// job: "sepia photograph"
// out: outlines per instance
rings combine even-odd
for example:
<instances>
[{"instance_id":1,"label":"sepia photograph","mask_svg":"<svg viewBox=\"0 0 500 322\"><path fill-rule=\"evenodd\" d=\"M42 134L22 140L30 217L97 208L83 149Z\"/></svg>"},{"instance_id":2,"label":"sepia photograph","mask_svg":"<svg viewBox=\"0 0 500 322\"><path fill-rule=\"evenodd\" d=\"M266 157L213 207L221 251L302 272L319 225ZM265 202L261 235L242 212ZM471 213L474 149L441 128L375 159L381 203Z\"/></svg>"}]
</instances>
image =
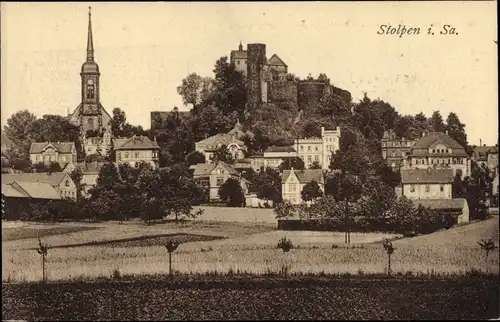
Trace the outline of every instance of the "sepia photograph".
<instances>
[{"instance_id":1,"label":"sepia photograph","mask_svg":"<svg viewBox=\"0 0 500 322\"><path fill-rule=\"evenodd\" d=\"M500 320L499 179L497 1L185 2L0 2L1 81L2 321L317 320Z\"/></svg>"}]
</instances>

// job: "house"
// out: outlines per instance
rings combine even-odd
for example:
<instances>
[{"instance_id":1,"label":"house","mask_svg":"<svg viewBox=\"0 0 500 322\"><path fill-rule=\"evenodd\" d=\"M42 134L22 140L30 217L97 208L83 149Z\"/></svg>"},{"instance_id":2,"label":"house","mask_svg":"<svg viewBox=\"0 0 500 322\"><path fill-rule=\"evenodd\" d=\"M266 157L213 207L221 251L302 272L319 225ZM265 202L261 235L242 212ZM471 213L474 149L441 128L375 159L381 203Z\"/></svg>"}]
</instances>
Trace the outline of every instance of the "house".
<instances>
[{"instance_id":1,"label":"house","mask_svg":"<svg viewBox=\"0 0 500 322\"><path fill-rule=\"evenodd\" d=\"M30 159L33 164L39 163L43 163L47 165L53 162L59 163L62 169L69 163L77 162L77 151L74 142L53 142L47 141L45 142L33 142L30 147Z\"/></svg>"},{"instance_id":2,"label":"house","mask_svg":"<svg viewBox=\"0 0 500 322\"><path fill-rule=\"evenodd\" d=\"M195 143L195 151L202 153L205 157L206 162L208 163L212 162L212 158L215 151L224 145L225 145L235 160L239 160L244 159L246 154L247 148L244 143L241 139L249 133L242 132L242 127L238 120L235 125L233 129L227 133L220 133L202 140Z\"/></svg>"},{"instance_id":3,"label":"house","mask_svg":"<svg viewBox=\"0 0 500 322\"><path fill-rule=\"evenodd\" d=\"M402 195L406 196L407 198L415 200L422 199L452 199L452 185L454 180L453 171L452 169L440 168L435 168L420 169L402 169L401 173Z\"/></svg>"},{"instance_id":4,"label":"house","mask_svg":"<svg viewBox=\"0 0 500 322\"><path fill-rule=\"evenodd\" d=\"M9 219L22 219L22 213L28 214L31 210L30 206L34 204L43 205L49 205L64 202L60 194L53 186L47 183L35 182L19 182L15 181L8 184L2 183L2 215Z\"/></svg>"},{"instance_id":5,"label":"house","mask_svg":"<svg viewBox=\"0 0 500 322\"><path fill-rule=\"evenodd\" d=\"M407 139L398 137L393 130L385 131L382 140L382 154L383 158L386 162L387 166L391 167L395 171L399 171L400 167L405 164L406 159L409 155L412 148L415 142Z\"/></svg>"},{"instance_id":6,"label":"house","mask_svg":"<svg viewBox=\"0 0 500 322\"><path fill-rule=\"evenodd\" d=\"M466 199L462 198L455 198L453 199L425 199L417 200L416 204L435 210L442 215L451 215L454 219L455 223L459 224L469 222L469 209L468 204Z\"/></svg>"},{"instance_id":7,"label":"house","mask_svg":"<svg viewBox=\"0 0 500 322\"><path fill-rule=\"evenodd\" d=\"M6 174L2 174L2 184L11 184L15 182L23 187L24 183L41 183L49 185L54 188L63 199L67 198L72 199L77 199L77 189L75 184L67 172L55 172L53 173L22 173Z\"/></svg>"},{"instance_id":8,"label":"house","mask_svg":"<svg viewBox=\"0 0 500 322\"><path fill-rule=\"evenodd\" d=\"M498 168L498 146L489 146L484 145L473 148L473 152L471 159L481 166L485 166L490 169L491 172L496 172Z\"/></svg>"},{"instance_id":9,"label":"house","mask_svg":"<svg viewBox=\"0 0 500 322\"><path fill-rule=\"evenodd\" d=\"M322 169L317 169L295 170L293 168L290 170L284 170L281 177L282 181L282 199L287 200L293 204L299 204L303 202L302 198L301 193L304 186L312 181L316 181L319 185L322 192L324 192L324 178Z\"/></svg>"},{"instance_id":10,"label":"house","mask_svg":"<svg viewBox=\"0 0 500 322\"><path fill-rule=\"evenodd\" d=\"M209 201L219 201L218 188L230 178L240 181L244 194L248 193L249 182L240 177L240 173L227 163L221 162L214 162L212 163L202 163L189 167L193 172L193 177L197 179L209 189Z\"/></svg>"},{"instance_id":11,"label":"house","mask_svg":"<svg viewBox=\"0 0 500 322\"><path fill-rule=\"evenodd\" d=\"M264 167L274 168L278 168L281 163L287 158L298 157L297 152L292 146L271 146L266 149L263 154Z\"/></svg>"},{"instance_id":12,"label":"house","mask_svg":"<svg viewBox=\"0 0 500 322\"><path fill-rule=\"evenodd\" d=\"M334 130L327 130L323 127L321 127L321 138L302 138L294 140L294 147L297 152L297 156L303 160L306 168L310 168L313 162L318 162L322 169L325 170L329 167L331 159L333 153L340 149L340 144L341 130L339 126Z\"/></svg>"},{"instance_id":13,"label":"house","mask_svg":"<svg viewBox=\"0 0 500 322\"><path fill-rule=\"evenodd\" d=\"M116 156L116 160L118 164L123 164L128 163L131 167L138 167L140 162L147 162L155 168L159 167L159 152L160 148L157 143L155 137L153 141L146 136L135 136L128 138L115 139L113 143Z\"/></svg>"},{"instance_id":14,"label":"house","mask_svg":"<svg viewBox=\"0 0 500 322\"><path fill-rule=\"evenodd\" d=\"M417 140L410 151L409 164L404 165L403 168L417 168L421 169L432 168L448 168L453 170L453 176L458 174L463 178L470 175L471 171L471 160L464 147L462 146L455 140L445 133L439 132L424 133L421 138Z\"/></svg>"},{"instance_id":15,"label":"house","mask_svg":"<svg viewBox=\"0 0 500 322\"><path fill-rule=\"evenodd\" d=\"M92 162L85 162L69 164L63 171L69 173L77 169L82 172L82 177L81 181L82 187L82 195L85 197L89 197L88 191L97 184L97 180L100 170L105 163L106 162L99 162L96 161Z\"/></svg>"},{"instance_id":16,"label":"house","mask_svg":"<svg viewBox=\"0 0 500 322\"><path fill-rule=\"evenodd\" d=\"M84 137L82 143L86 155L91 155L96 154L104 156L108 156L112 148L112 136L110 132L104 127L102 135L95 136L91 137Z\"/></svg>"}]
</instances>

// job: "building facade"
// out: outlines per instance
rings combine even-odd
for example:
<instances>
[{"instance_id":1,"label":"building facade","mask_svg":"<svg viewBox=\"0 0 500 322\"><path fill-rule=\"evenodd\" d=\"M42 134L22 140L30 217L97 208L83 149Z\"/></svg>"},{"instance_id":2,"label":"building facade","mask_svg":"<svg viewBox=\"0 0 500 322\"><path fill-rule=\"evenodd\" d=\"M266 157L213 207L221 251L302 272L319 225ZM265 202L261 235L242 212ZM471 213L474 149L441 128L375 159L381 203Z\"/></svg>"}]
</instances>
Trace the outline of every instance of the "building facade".
<instances>
[{"instance_id":1,"label":"building facade","mask_svg":"<svg viewBox=\"0 0 500 322\"><path fill-rule=\"evenodd\" d=\"M389 130L391 131L385 131L382 140L382 154L383 158L386 162L387 166L391 167L394 171L398 171L402 166L406 164L406 161L410 154L412 148L415 142L411 140L407 140L404 138L398 138L394 132L395 131Z\"/></svg>"},{"instance_id":2,"label":"building facade","mask_svg":"<svg viewBox=\"0 0 500 322\"><path fill-rule=\"evenodd\" d=\"M55 162L59 164L63 168L68 164L73 163L77 161L77 154L76 147L74 142L48 142L33 142L30 147L30 159L32 164L42 163L46 165L50 164L51 162Z\"/></svg>"},{"instance_id":3,"label":"building facade","mask_svg":"<svg viewBox=\"0 0 500 322\"><path fill-rule=\"evenodd\" d=\"M85 162L69 164L64 168L63 172L70 173L75 170L80 170L82 174L81 183L81 190L82 196L86 197L86 198L90 197L89 190L97 185L97 180L100 170L105 163L101 162L93 161L95 162Z\"/></svg>"},{"instance_id":4,"label":"building facade","mask_svg":"<svg viewBox=\"0 0 500 322\"><path fill-rule=\"evenodd\" d=\"M294 143L295 150L297 151L297 156L303 160L306 168L310 168L314 162L318 162L322 169L325 170L329 168L331 158L333 153L340 149L340 143L341 131L339 126L334 130L325 130L323 126L321 129L321 138L306 138L296 139Z\"/></svg>"},{"instance_id":5,"label":"building facade","mask_svg":"<svg viewBox=\"0 0 500 322\"><path fill-rule=\"evenodd\" d=\"M452 186L454 179L453 169L438 169L428 168L426 169L405 169L401 171L402 194L408 198L413 200L426 199L452 199Z\"/></svg>"},{"instance_id":6,"label":"building facade","mask_svg":"<svg viewBox=\"0 0 500 322\"><path fill-rule=\"evenodd\" d=\"M453 175L459 175L463 178L471 174L471 161L464 147L448 135L446 133L438 132L432 132L428 133L423 133L421 138L416 141L410 152L408 164L403 166L403 168L415 168L419 169L434 168L449 168L453 170Z\"/></svg>"},{"instance_id":7,"label":"building facade","mask_svg":"<svg viewBox=\"0 0 500 322\"><path fill-rule=\"evenodd\" d=\"M484 145L480 146L474 148L473 153L471 159L476 162L480 166L484 166L491 169L489 170L496 173L499 165L498 160L498 146L488 146Z\"/></svg>"},{"instance_id":8,"label":"building facade","mask_svg":"<svg viewBox=\"0 0 500 322\"><path fill-rule=\"evenodd\" d=\"M237 121L234 128L227 133L220 133L202 140L195 143L195 151L202 153L205 157L205 163L211 163L214 155L215 151L225 145L231 154L234 160L240 160L244 159L247 151L247 148L241 139L248 133L243 132L241 124Z\"/></svg>"},{"instance_id":9,"label":"building facade","mask_svg":"<svg viewBox=\"0 0 500 322\"><path fill-rule=\"evenodd\" d=\"M92 35L91 14L89 10L89 18L87 43L86 60L81 68L81 102L68 117L69 122L74 125L79 127L81 136L85 151L88 149L85 143L91 143L92 150L96 140L90 140L95 137L101 139L105 129L111 134L110 122L112 118L104 108L100 101L100 73L98 64L94 60L93 33Z\"/></svg>"},{"instance_id":10,"label":"building facade","mask_svg":"<svg viewBox=\"0 0 500 322\"><path fill-rule=\"evenodd\" d=\"M289 201L292 205L301 204L303 201L301 193L305 185L313 181L317 182L321 190L324 194L324 178L322 169L317 169L295 170L292 168L291 170L287 170L283 171L281 178L282 178L282 196L283 200Z\"/></svg>"},{"instance_id":11,"label":"building facade","mask_svg":"<svg viewBox=\"0 0 500 322\"><path fill-rule=\"evenodd\" d=\"M156 141L156 137L153 141L145 136L134 136L130 138L118 139L113 140L117 164L128 164L132 167L137 167L142 162L149 163L154 168L158 168L159 164L159 152L160 148Z\"/></svg>"},{"instance_id":12,"label":"building facade","mask_svg":"<svg viewBox=\"0 0 500 322\"><path fill-rule=\"evenodd\" d=\"M2 174L2 184L11 184L14 182L20 183L24 182L31 183L40 183L47 184L53 187L59 194L63 199L67 198L72 199L77 199L77 190L76 185L67 172L55 172L53 173L24 173L6 174Z\"/></svg>"},{"instance_id":13,"label":"building facade","mask_svg":"<svg viewBox=\"0 0 500 322\"><path fill-rule=\"evenodd\" d=\"M240 173L230 165L223 162L216 162L212 163L201 163L190 167L193 172L193 177L201 182L209 191L208 197L210 202L216 201L220 200L218 192L220 186L224 184L227 180L231 178L239 181L244 193L248 193L248 182L241 178Z\"/></svg>"}]
</instances>

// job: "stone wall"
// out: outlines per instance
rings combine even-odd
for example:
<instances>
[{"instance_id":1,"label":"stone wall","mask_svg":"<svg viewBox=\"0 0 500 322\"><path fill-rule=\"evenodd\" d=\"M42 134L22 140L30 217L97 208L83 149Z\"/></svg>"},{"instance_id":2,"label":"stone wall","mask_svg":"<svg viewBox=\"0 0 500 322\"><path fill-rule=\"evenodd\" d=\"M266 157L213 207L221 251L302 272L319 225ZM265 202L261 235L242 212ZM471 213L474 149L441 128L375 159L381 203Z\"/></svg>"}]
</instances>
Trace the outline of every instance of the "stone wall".
<instances>
[{"instance_id":1,"label":"stone wall","mask_svg":"<svg viewBox=\"0 0 500 322\"><path fill-rule=\"evenodd\" d=\"M256 110L261 106L262 102L262 86L261 82L263 77L263 67L265 63L266 57L266 44L248 44L247 49L247 104L249 110Z\"/></svg>"},{"instance_id":2,"label":"stone wall","mask_svg":"<svg viewBox=\"0 0 500 322\"><path fill-rule=\"evenodd\" d=\"M268 102L292 102L297 103L298 97L298 93L297 84L293 82L283 81L272 81L268 83Z\"/></svg>"},{"instance_id":3,"label":"stone wall","mask_svg":"<svg viewBox=\"0 0 500 322\"><path fill-rule=\"evenodd\" d=\"M315 110L320 101L323 96L330 92L330 86L323 82L311 81L306 81L298 83L298 104L300 109L308 111Z\"/></svg>"}]
</instances>

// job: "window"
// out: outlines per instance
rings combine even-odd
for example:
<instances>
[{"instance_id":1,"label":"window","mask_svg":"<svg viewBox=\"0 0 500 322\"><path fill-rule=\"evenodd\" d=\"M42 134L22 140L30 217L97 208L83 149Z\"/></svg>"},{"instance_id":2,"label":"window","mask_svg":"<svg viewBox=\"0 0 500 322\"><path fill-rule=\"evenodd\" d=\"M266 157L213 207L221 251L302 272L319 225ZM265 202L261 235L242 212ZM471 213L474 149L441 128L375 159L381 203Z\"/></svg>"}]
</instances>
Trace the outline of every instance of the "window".
<instances>
[{"instance_id":1,"label":"window","mask_svg":"<svg viewBox=\"0 0 500 322\"><path fill-rule=\"evenodd\" d=\"M444 185L440 185L440 191L443 192L444 190Z\"/></svg>"},{"instance_id":2,"label":"window","mask_svg":"<svg viewBox=\"0 0 500 322\"><path fill-rule=\"evenodd\" d=\"M434 149L433 148L432 153L436 153L436 150Z\"/></svg>"},{"instance_id":3,"label":"window","mask_svg":"<svg viewBox=\"0 0 500 322\"><path fill-rule=\"evenodd\" d=\"M129 158L129 153L128 152L124 152L124 158Z\"/></svg>"},{"instance_id":4,"label":"window","mask_svg":"<svg viewBox=\"0 0 500 322\"><path fill-rule=\"evenodd\" d=\"M316 146L315 149L316 152L318 152L318 146Z\"/></svg>"},{"instance_id":5,"label":"window","mask_svg":"<svg viewBox=\"0 0 500 322\"><path fill-rule=\"evenodd\" d=\"M237 65L240 65L240 61L238 59L237 61Z\"/></svg>"},{"instance_id":6,"label":"window","mask_svg":"<svg viewBox=\"0 0 500 322\"><path fill-rule=\"evenodd\" d=\"M414 185L410 185L410 192L415 192L415 186Z\"/></svg>"},{"instance_id":7,"label":"window","mask_svg":"<svg viewBox=\"0 0 500 322\"><path fill-rule=\"evenodd\" d=\"M222 178L217 178L216 186L217 184L217 186L221 186L224 182L224 179Z\"/></svg>"},{"instance_id":8,"label":"window","mask_svg":"<svg viewBox=\"0 0 500 322\"><path fill-rule=\"evenodd\" d=\"M429 192L430 191L430 187L431 186L427 185L425 187L425 192Z\"/></svg>"},{"instance_id":9,"label":"window","mask_svg":"<svg viewBox=\"0 0 500 322\"><path fill-rule=\"evenodd\" d=\"M303 149L304 151L302 144L300 147L300 151L303 152Z\"/></svg>"},{"instance_id":10,"label":"window","mask_svg":"<svg viewBox=\"0 0 500 322\"><path fill-rule=\"evenodd\" d=\"M36 158L37 161L41 161L41 156L39 155L37 155Z\"/></svg>"},{"instance_id":11,"label":"window","mask_svg":"<svg viewBox=\"0 0 500 322\"><path fill-rule=\"evenodd\" d=\"M314 156L314 160L319 162L319 157L320 156L316 155Z\"/></svg>"},{"instance_id":12,"label":"window","mask_svg":"<svg viewBox=\"0 0 500 322\"><path fill-rule=\"evenodd\" d=\"M308 152L310 152L312 150L310 144L308 147Z\"/></svg>"},{"instance_id":13,"label":"window","mask_svg":"<svg viewBox=\"0 0 500 322\"><path fill-rule=\"evenodd\" d=\"M65 186L68 187L70 186L69 180L66 180L65 182Z\"/></svg>"},{"instance_id":14,"label":"window","mask_svg":"<svg viewBox=\"0 0 500 322\"><path fill-rule=\"evenodd\" d=\"M135 152L134 155L135 158L139 158L140 157L140 153L139 152Z\"/></svg>"},{"instance_id":15,"label":"window","mask_svg":"<svg viewBox=\"0 0 500 322\"><path fill-rule=\"evenodd\" d=\"M66 156L61 156L61 158L62 162L66 162Z\"/></svg>"},{"instance_id":16,"label":"window","mask_svg":"<svg viewBox=\"0 0 500 322\"><path fill-rule=\"evenodd\" d=\"M94 90L94 83L92 79L89 79L87 82L87 98L93 99L95 95Z\"/></svg>"},{"instance_id":17,"label":"window","mask_svg":"<svg viewBox=\"0 0 500 322\"><path fill-rule=\"evenodd\" d=\"M295 183L291 184L289 184L289 192L296 192L296 188L297 188Z\"/></svg>"},{"instance_id":18,"label":"window","mask_svg":"<svg viewBox=\"0 0 500 322\"><path fill-rule=\"evenodd\" d=\"M307 157L307 161L310 163L312 160L311 155L308 155Z\"/></svg>"},{"instance_id":19,"label":"window","mask_svg":"<svg viewBox=\"0 0 500 322\"><path fill-rule=\"evenodd\" d=\"M157 157L157 151L153 151L152 154L154 159L155 158Z\"/></svg>"}]
</instances>

